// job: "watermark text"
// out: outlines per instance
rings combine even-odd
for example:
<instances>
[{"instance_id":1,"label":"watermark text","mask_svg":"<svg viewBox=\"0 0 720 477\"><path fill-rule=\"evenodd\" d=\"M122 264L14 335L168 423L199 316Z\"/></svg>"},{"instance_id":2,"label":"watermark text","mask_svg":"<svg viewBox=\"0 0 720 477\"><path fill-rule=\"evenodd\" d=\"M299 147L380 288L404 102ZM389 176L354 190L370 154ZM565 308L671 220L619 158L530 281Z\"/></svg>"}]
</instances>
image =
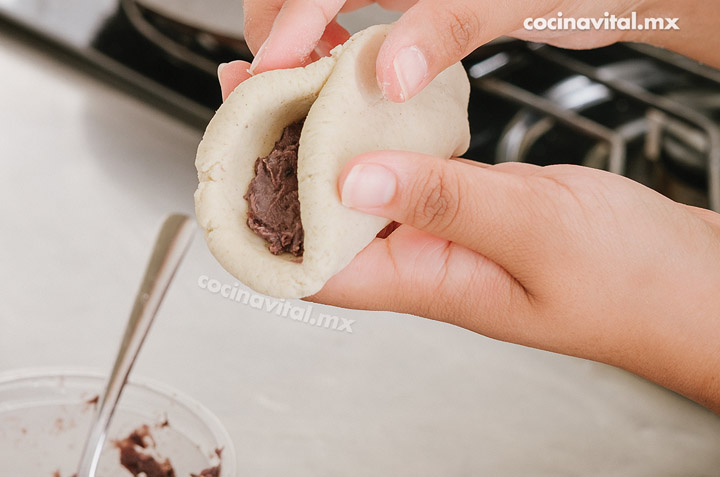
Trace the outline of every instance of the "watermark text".
<instances>
[{"instance_id":1,"label":"watermark text","mask_svg":"<svg viewBox=\"0 0 720 477\"><path fill-rule=\"evenodd\" d=\"M565 17L561 11L554 17L526 18L523 23L523 27L528 31L579 31L602 30L638 31L649 30L679 30L679 18L638 18L637 12L632 12L630 16L617 16L606 11L603 17Z\"/></svg>"},{"instance_id":2,"label":"watermark text","mask_svg":"<svg viewBox=\"0 0 720 477\"><path fill-rule=\"evenodd\" d=\"M306 303L298 304L297 302L277 299L254 293L242 287L239 283L225 284L216 279L211 278L202 274L198 279L198 286L202 289L230 300L285 318L310 325L340 332L353 333L352 326L356 320L352 320L325 313L319 313L315 314L312 304Z\"/></svg>"}]
</instances>

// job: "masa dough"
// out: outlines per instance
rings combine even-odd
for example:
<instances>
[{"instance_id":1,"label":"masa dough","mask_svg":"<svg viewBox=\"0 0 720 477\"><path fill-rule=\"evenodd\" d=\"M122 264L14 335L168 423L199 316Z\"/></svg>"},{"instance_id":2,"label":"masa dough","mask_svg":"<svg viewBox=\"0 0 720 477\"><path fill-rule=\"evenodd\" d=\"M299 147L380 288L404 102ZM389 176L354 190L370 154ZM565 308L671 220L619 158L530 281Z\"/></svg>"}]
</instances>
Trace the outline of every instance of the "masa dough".
<instances>
[{"instance_id":1,"label":"masa dough","mask_svg":"<svg viewBox=\"0 0 720 477\"><path fill-rule=\"evenodd\" d=\"M467 109L470 87L465 71L459 63L448 68L419 94L405 103L394 103L384 99L376 81L375 66L378 51L390 27L382 24L357 33L328 57L302 68L269 71L250 78L238 86L211 120L198 150L196 164L200 183L195 195L196 213L210 250L222 266L244 284L261 293L282 298L298 298L317 293L328 279L345 267L390 221L342 207L336 181L346 163L359 154L375 150L405 150L446 158L464 153L470 139ZM298 154L298 187L302 222L305 233L302 262L288 254L275 256L268 251L264 240L253 233L247 225L247 202L243 197L253 176L255 160L269 153L285 127L305 117Z\"/></svg>"}]
</instances>

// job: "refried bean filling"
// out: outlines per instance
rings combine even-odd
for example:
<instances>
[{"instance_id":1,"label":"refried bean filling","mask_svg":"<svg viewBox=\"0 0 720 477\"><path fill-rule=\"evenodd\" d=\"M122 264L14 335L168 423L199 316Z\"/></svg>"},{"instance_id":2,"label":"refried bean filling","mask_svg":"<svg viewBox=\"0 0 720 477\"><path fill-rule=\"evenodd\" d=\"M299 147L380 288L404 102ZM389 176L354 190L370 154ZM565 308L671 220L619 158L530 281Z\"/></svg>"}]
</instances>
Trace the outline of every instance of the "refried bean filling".
<instances>
[{"instance_id":1,"label":"refried bean filling","mask_svg":"<svg viewBox=\"0 0 720 477\"><path fill-rule=\"evenodd\" d=\"M258 158L255 163L255 176L251 181L244 197L248 202L248 211L247 224L252 231L267 242L269 251L275 255L290 253L296 257L302 257L303 251L304 232L301 220L298 190L297 167L299 141L304 119L285 127L281 136L268 156Z\"/></svg>"}]
</instances>

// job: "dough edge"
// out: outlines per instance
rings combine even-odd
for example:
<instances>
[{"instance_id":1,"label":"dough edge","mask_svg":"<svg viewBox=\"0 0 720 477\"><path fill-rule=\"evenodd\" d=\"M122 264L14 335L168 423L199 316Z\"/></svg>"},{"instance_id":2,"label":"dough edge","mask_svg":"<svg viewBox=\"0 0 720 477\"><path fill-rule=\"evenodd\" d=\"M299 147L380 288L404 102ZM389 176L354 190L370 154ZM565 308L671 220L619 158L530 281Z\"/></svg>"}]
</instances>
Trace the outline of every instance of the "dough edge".
<instances>
[{"instance_id":1,"label":"dough edge","mask_svg":"<svg viewBox=\"0 0 720 477\"><path fill-rule=\"evenodd\" d=\"M445 71L420 94L402 105L385 101L374 80L374 58L390 27L382 24L359 32L330 56L303 68L265 72L242 83L223 104L209 125L199 148L196 163L200 183L195 196L197 216L212 254L227 271L255 291L280 298L298 298L314 294L361 251L389 221L345 208L340 202L336 183L340 171L350 159L360 153L381 149L402 149L444 157L464 153L469 143L469 127L467 121L468 79L461 65L457 64ZM247 203L243 196L253 176L255 159L268 154L286 126L308 114L300 140L298 172L301 215L305 232L305 252L301 263L292 262L287 256L274 256L268 252L264 241L246 226ZM359 140L353 124L364 117L369 119L362 123L377 133ZM415 128L423 128L420 140Z\"/></svg>"}]
</instances>

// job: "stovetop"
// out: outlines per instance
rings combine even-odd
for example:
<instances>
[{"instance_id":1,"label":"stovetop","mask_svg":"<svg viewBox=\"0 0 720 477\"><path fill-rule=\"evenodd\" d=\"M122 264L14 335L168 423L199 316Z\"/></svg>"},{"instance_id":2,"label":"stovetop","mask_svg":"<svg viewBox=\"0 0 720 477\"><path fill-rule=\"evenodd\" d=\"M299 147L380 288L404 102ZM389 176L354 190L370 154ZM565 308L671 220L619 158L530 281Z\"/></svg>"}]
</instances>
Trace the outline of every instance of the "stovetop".
<instances>
[{"instance_id":1,"label":"stovetop","mask_svg":"<svg viewBox=\"0 0 720 477\"><path fill-rule=\"evenodd\" d=\"M473 136L469 157L493 159L489 162L521 161L544 165L559 163L573 163L607 170L627 176L659 191L674 200L720 211L720 72L673 53L649 47L623 44L587 51L571 51L517 41L479 49L465 62L473 85L470 113Z\"/></svg>"},{"instance_id":2,"label":"stovetop","mask_svg":"<svg viewBox=\"0 0 720 477\"><path fill-rule=\"evenodd\" d=\"M220 91L216 76L217 64L236 59L252 59L251 54L243 40L218 33L209 32L184 24L145 7L133 0L75 0L69 4L64 0L24 0L20 2L0 0L0 25L13 29L59 54L77 61L78 65L85 67L172 114L179 119L198 127L204 127L220 104Z\"/></svg>"},{"instance_id":3,"label":"stovetop","mask_svg":"<svg viewBox=\"0 0 720 477\"><path fill-rule=\"evenodd\" d=\"M620 44L590 51L569 51L518 41L493 43L475 51L464 62L473 85L469 110L472 138L467 157L485 162L523 161L539 164L576 163L626 175L682 203L720 210L720 72L664 50L644 46ZM63 2L32 0L17 2L0 0L0 13L6 23L74 57L116 83L191 124L203 128L221 101L215 72L218 62L252 58L242 39L205 31L164 16L131 0L96 0L69 7Z\"/></svg>"}]
</instances>

